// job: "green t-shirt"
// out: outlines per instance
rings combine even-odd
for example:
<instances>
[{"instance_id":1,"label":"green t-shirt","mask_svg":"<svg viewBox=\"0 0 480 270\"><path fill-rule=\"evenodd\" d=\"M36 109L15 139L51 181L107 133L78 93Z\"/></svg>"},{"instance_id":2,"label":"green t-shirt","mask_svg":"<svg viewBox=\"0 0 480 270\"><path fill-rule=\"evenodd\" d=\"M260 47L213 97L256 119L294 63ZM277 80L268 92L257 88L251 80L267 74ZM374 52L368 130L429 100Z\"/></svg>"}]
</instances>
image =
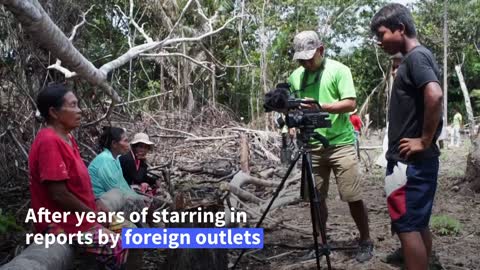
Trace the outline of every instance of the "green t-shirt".
<instances>
[{"instance_id":1,"label":"green t-shirt","mask_svg":"<svg viewBox=\"0 0 480 270\"><path fill-rule=\"evenodd\" d=\"M453 123L454 127L459 128L460 128L462 121L462 115L460 113L456 113L454 116Z\"/></svg>"},{"instance_id":2,"label":"green t-shirt","mask_svg":"<svg viewBox=\"0 0 480 270\"><path fill-rule=\"evenodd\" d=\"M351 73L349 68L341 63L330 59L325 59L323 70L320 80L318 80L318 73L322 71L308 74L307 81L304 83L305 89L300 90L305 71L304 67L299 67L293 72L289 78L289 82L291 86L291 91L295 93L297 97L303 98L307 97L315 99L321 104L333 103L348 98L356 98L355 90ZM330 145L342 145L353 144L355 140L352 123L349 120L349 113L343 113L341 114L330 114L330 119L332 124L332 128L319 128L314 130L328 139ZM312 140L311 144L319 144L317 140Z\"/></svg>"},{"instance_id":3,"label":"green t-shirt","mask_svg":"<svg viewBox=\"0 0 480 270\"><path fill-rule=\"evenodd\" d=\"M114 188L118 188L125 194L131 196L138 196L130 187L124 178L121 166L118 158L114 158L112 154L108 149L104 149L104 151L95 157L92 161L88 167L89 174L92 182L92 186L95 197L98 198L106 192Z\"/></svg>"}]
</instances>

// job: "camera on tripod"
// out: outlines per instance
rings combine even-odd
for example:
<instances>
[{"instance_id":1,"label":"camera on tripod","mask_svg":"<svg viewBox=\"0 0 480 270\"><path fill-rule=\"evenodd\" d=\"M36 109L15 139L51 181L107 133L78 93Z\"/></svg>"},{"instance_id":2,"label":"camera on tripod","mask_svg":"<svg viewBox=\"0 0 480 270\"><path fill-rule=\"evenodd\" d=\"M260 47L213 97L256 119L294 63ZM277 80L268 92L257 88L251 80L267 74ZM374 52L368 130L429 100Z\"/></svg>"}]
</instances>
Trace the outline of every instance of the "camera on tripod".
<instances>
[{"instance_id":1,"label":"camera on tripod","mask_svg":"<svg viewBox=\"0 0 480 270\"><path fill-rule=\"evenodd\" d=\"M265 95L264 106L266 112L276 111L285 114L285 121L277 124L282 128L284 124L289 128L298 128L301 130L313 130L317 128L327 128L331 127L331 123L328 113L322 110L321 105L315 100L292 98L289 91L290 85L287 83L277 84L276 88L270 91ZM301 104L314 104L313 108L302 108Z\"/></svg>"},{"instance_id":2,"label":"camera on tripod","mask_svg":"<svg viewBox=\"0 0 480 270\"><path fill-rule=\"evenodd\" d=\"M296 155L291 162L284 177L273 194L273 197L266 208L255 227L259 228L272 206L274 201L279 195L297 162L302 159L301 180L301 184L300 191L304 190L303 185L306 185L310 202L312 226L312 234L314 243L313 247L315 252L317 270L320 270L320 255L325 256L328 270L332 269L329 255L331 250L349 250L353 249L349 247L344 248L340 247L331 248L327 243L326 231L322 221L320 212L321 208L320 203L321 199L316 187L315 177L313 173L313 169L311 151L309 144L311 138L315 139L322 143L325 148L329 145L327 138L314 131L318 128L327 128L331 127L331 121L328 113L324 111L318 101L307 99L298 99L290 96L290 85L287 83L281 83L265 95L264 106L266 112L274 111L285 114L285 120L282 124L277 120L278 127L299 128L298 138L303 142L300 146ZM238 257L232 269L235 270L245 251L242 251ZM302 108L302 104L312 104L307 108ZM322 240L322 244L319 248L318 235Z\"/></svg>"},{"instance_id":3,"label":"camera on tripod","mask_svg":"<svg viewBox=\"0 0 480 270\"><path fill-rule=\"evenodd\" d=\"M318 128L327 128L331 127L331 121L328 113L324 111L318 101L309 99L299 99L290 96L290 84L286 83L277 84L276 88L266 93L264 100L264 107L266 112L276 111L285 114L285 121L277 120L277 124L281 128L285 125L289 128L297 128L300 130L298 138L301 141L305 144L308 144L311 138L315 139L320 142L326 147L329 145L328 140L314 130ZM302 104L313 104L308 108L302 108Z\"/></svg>"}]
</instances>

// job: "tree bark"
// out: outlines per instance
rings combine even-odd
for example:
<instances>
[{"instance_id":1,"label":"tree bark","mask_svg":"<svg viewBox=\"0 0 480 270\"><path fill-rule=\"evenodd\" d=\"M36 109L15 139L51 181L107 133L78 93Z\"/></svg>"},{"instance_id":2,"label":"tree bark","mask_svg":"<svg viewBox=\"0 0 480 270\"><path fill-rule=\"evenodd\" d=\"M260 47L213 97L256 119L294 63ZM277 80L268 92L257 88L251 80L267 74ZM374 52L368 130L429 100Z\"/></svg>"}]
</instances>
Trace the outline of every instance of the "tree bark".
<instances>
[{"instance_id":1,"label":"tree bark","mask_svg":"<svg viewBox=\"0 0 480 270\"><path fill-rule=\"evenodd\" d=\"M161 266L157 269L178 270L183 270L187 269L192 270L202 270L206 269L213 270L221 270L228 269L228 259L227 254L228 250L224 249L169 249L167 252L167 256L166 265ZM218 205L211 202L206 198L199 204L191 202L187 202L184 195L181 193L175 197L174 211L197 212L198 214L197 208L200 207L205 211L211 212L215 213L219 211L223 211L223 206ZM215 224L209 223L186 222L174 224L175 228L213 228ZM172 224L167 224L167 226L173 226ZM186 206L190 204L190 208Z\"/></svg>"},{"instance_id":2,"label":"tree bark","mask_svg":"<svg viewBox=\"0 0 480 270\"><path fill-rule=\"evenodd\" d=\"M245 134L241 134L240 139L240 165L241 171L247 174L251 173L250 172L249 165L250 154L249 153L249 147L246 135Z\"/></svg>"},{"instance_id":3,"label":"tree bark","mask_svg":"<svg viewBox=\"0 0 480 270\"><path fill-rule=\"evenodd\" d=\"M448 4L447 0L444 0L444 21L443 36L444 40L443 61L443 93L444 101L443 99L444 105L444 109L443 107L444 113L444 118L443 120L444 130L448 124L448 64L448 10Z\"/></svg>"},{"instance_id":4,"label":"tree bark","mask_svg":"<svg viewBox=\"0 0 480 270\"><path fill-rule=\"evenodd\" d=\"M211 78L211 103L214 108L216 107L216 65L214 64L212 64L211 69L212 67Z\"/></svg>"},{"instance_id":5,"label":"tree bark","mask_svg":"<svg viewBox=\"0 0 480 270\"><path fill-rule=\"evenodd\" d=\"M265 11L268 5L269 0L264 0L262 8L261 19L260 33L261 51L260 63L261 79L262 86L263 90L263 95L269 91L268 86L268 76L267 72L268 64L267 56L268 42L267 34L265 24ZM265 130L269 130L269 114L266 114L264 120L265 118ZM257 101L258 103L258 96Z\"/></svg>"},{"instance_id":6,"label":"tree bark","mask_svg":"<svg viewBox=\"0 0 480 270\"><path fill-rule=\"evenodd\" d=\"M469 94L463 75L461 69L461 65L456 65L455 68L459 81L464 98L465 102L465 105L467 113L467 117L469 121L470 139L471 137L472 141L475 135L475 124L474 117Z\"/></svg>"},{"instance_id":7,"label":"tree bark","mask_svg":"<svg viewBox=\"0 0 480 270\"><path fill-rule=\"evenodd\" d=\"M477 137L473 142L472 152L469 155L467 161L467 166L465 176L465 180L469 183L469 187L474 191L476 192L480 192L480 136L477 136Z\"/></svg>"}]
</instances>

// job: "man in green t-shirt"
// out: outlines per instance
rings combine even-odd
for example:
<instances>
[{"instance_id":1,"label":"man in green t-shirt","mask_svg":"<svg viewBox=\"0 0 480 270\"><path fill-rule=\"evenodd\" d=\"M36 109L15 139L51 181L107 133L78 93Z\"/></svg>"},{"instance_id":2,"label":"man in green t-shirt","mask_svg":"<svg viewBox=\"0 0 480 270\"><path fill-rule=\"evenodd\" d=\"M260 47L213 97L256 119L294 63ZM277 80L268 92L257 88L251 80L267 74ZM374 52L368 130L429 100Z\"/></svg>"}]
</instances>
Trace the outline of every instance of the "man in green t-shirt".
<instances>
[{"instance_id":1,"label":"man in green t-shirt","mask_svg":"<svg viewBox=\"0 0 480 270\"><path fill-rule=\"evenodd\" d=\"M462 116L458 110L456 110L455 113L453 120L453 133L451 139L451 146L459 147L460 145L460 129L462 125L462 120L463 122Z\"/></svg>"},{"instance_id":2,"label":"man in green t-shirt","mask_svg":"<svg viewBox=\"0 0 480 270\"><path fill-rule=\"evenodd\" d=\"M329 140L329 146L325 149L318 141L312 140L310 143L313 169L321 201L321 219L325 226L328 214L326 200L328 191L330 174L333 170L341 199L348 203L351 214L360 233L360 248L356 258L360 263L369 260L373 255L373 243L369 237L368 217L366 208L362 200L361 179L358 160L354 146L355 137L352 125L349 119L349 113L356 108L356 96L352 76L349 68L341 63L324 57L325 49L316 32L312 31L305 31L295 35L294 44L295 53L293 58L299 62L300 66L291 75L289 79L291 90L297 97L314 99L318 101L324 110L330 114L331 128L323 128L314 130Z\"/></svg>"}]
</instances>

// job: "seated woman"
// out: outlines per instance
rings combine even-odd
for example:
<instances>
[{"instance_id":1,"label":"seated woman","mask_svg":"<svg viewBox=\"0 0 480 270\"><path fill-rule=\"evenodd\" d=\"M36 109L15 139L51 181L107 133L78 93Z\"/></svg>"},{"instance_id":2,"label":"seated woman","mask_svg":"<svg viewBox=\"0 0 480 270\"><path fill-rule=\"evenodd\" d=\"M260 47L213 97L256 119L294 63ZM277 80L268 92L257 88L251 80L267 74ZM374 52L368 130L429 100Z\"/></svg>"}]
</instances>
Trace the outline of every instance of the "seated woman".
<instances>
[{"instance_id":1,"label":"seated woman","mask_svg":"<svg viewBox=\"0 0 480 270\"><path fill-rule=\"evenodd\" d=\"M144 133L136 133L133 139L130 143L131 151L123 155L119 158L123 173L125 179L129 185L141 185L142 183L146 183L151 186L156 185L157 178L151 176L147 174L148 166L146 162L146 157L149 151L151 151L152 147L154 143L150 141L148 135Z\"/></svg>"},{"instance_id":2,"label":"seated woman","mask_svg":"<svg viewBox=\"0 0 480 270\"><path fill-rule=\"evenodd\" d=\"M127 250L119 243L115 248L111 248L111 243L100 244L98 240L99 228L105 233L115 234L98 223L90 223L85 221L76 227L78 221L74 212L96 212L103 209L97 209L90 179L87 169L80 155L77 144L70 132L80 125L81 111L78 106L78 101L74 94L62 84L49 85L39 93L37 99L37 107L42 117L46 122L46 126L39 131L32 144L29 155L29 166L31 201L31 207L36 212L43 206L51 212L73 212L63 223L50 223L42 222L34 224L37 233L74 234L78 231L92 233L94 242L88 245L76 243L75 246L86 252L95 254L97 261L107 269L123 269L126 261Z\"/></svg>"},{"instance_id":3,"label":"seated woman","mask_svg":"<svg viewBox=\"0 0 480 270\"><path fill-rule=\"evenodd\" d=\"M148 172L148 165L146 162L147 155L151 150L154 144L153 142L149 140L149 136L144 133L136 133L130 143L131 151L123 155L119 158L123 173L123 175L129 185L143 193L158 200L169 203L171 202L171 197L168 193L166 187L164 187L158 177L151 176ZM154 207L157 208L158 204L155 204Z\"/></svg>"},{"instance_id":4,"label":"seated woman","mask_svg":"<svg viewBox=\"0 0 480 270\"><path fill-rule=\"evenodd\" d=\"M99 200L111 211L123 211L127 214L133 211L137 211L146 206L145 201L147 198L138 194L131 189L124 177L118 156L129 152L129 145L126 134L124 129L116 127L105 127L99 139L100 148L104 150L91 162L88 168L92 183L94 196Z\"/></svg>"}]
</instances>

